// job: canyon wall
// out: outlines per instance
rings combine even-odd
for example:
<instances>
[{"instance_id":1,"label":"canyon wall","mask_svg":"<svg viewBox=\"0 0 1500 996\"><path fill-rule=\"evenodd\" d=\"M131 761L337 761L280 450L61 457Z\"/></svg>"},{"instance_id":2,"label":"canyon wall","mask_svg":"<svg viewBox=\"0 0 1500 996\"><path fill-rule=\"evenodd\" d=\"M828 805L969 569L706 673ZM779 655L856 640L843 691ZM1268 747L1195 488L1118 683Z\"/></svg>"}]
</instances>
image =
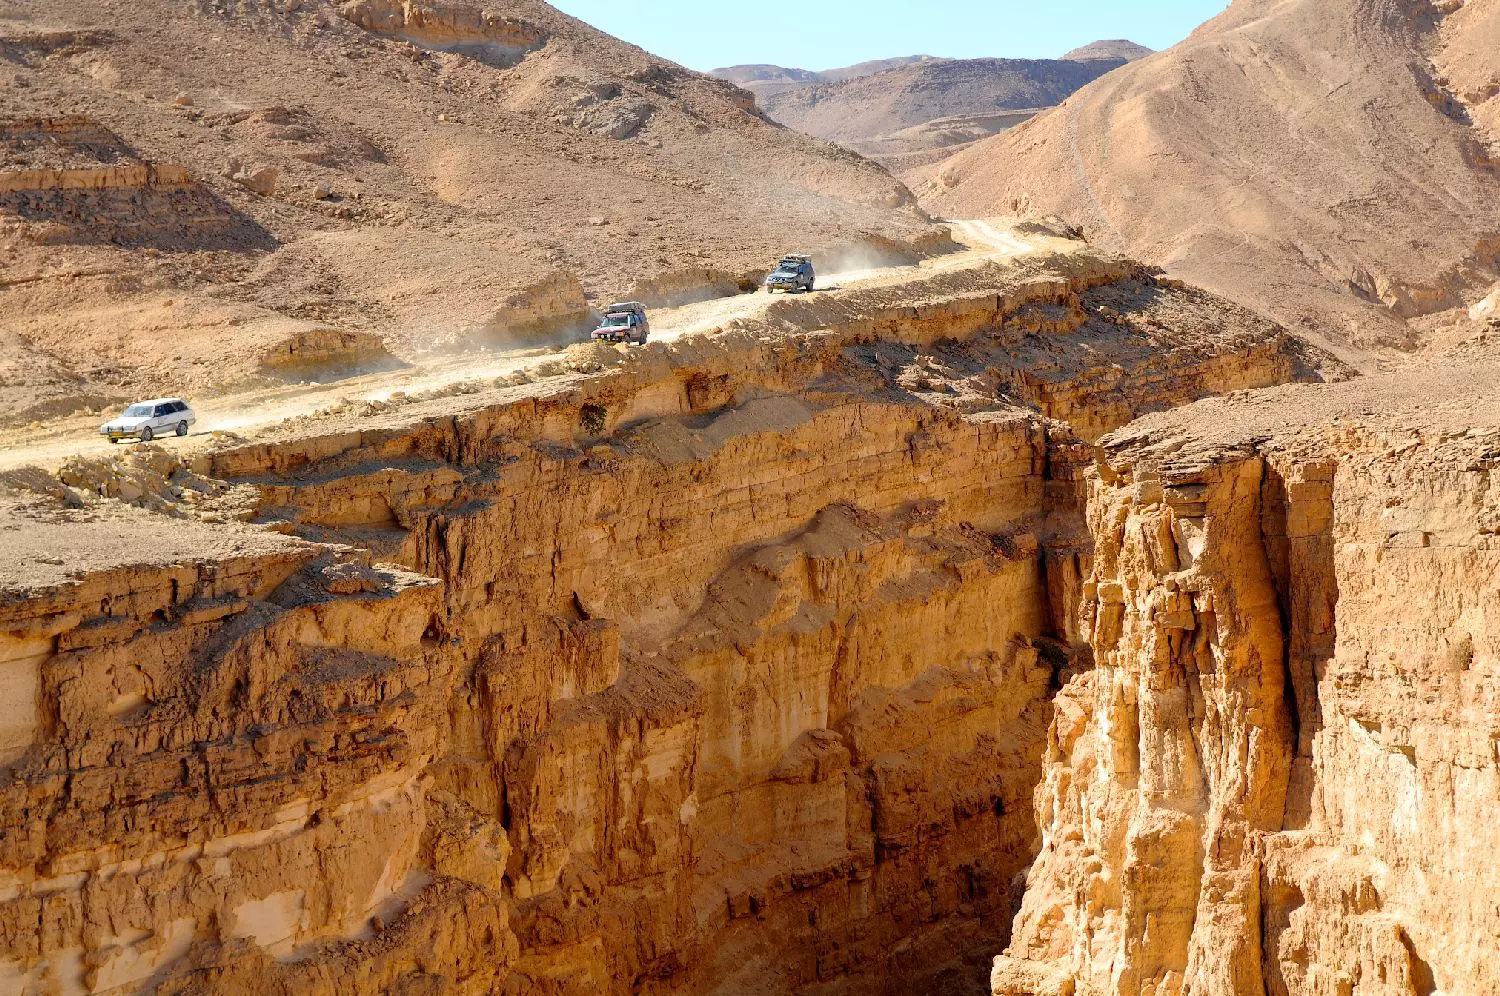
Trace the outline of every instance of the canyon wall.
<instances>
[{"instance_id":1,"label":"canyon wall","mask_svg":"<svg viewBox=\"0 0 1500 996\"><path fill-rule=\"evenodd\" d=\"M1123 260L1066 258L785 305L716 334L629 351L577 346L558 374L488 394L417 401L321 432L290 424L282 436L99 483L140 509L90 497L96 475L81 463L8 512L28 575L0 601L7 711L0 726L5 836L0 980L19 993L841 992L982 991L1034 856L1029 904L1056 842L1052 822L1033 815L1035 788L1057 778L1056 730L1079 715L1079 682L1100 681L1110 655L1071 606L1104 593L1091 540L1112 521L1097 489L1085 507L1092 448L1022 402L1044 388L1089 437L1206 394L1306 377L1311 357L1285 333ZM1224 716L1223 778L1247 783L1213 818L1247 841L1286 790L1290 722L1236 755L1232 711L1282 705L1282 685L1254 668L1280 651L1278 628L1226 640L1224 676L1212 693ZM1218 580L1224 607L1254 621L1277 596L1266 565ZM1121 670L1157 637L1122 610L1113 616ZM1200 506L1260 490L1248 469L1189 495ZM1180 584L1161 610L1188 633L1192 584ZM1217 867L1235 888L1252 879L1227 845ZM1186 842L1199 827L1186 816L1160 834L1163 848ZM1171 791L1188 799L1195 769L1184 751ZM1207 527L1189 538L1214 565L1219 535ZM1166 655L1187 661L1197 644L1177 634ZM1032 943L1026 907L1016 945Z\"/></svg>"},{"instance_id":2,"label":"canyon wall","mask_svg":"<svg viewBox=\"0 0 1500 996\"><path fill-rule=\"evenodd\" d=\"M1451 428L1423 424L1430 410L1397 429L1370 418L1357 428L1313 434L1303 428L1203 445L1185 416L1106 440L1087 503L1093 546L1070 631L1095 665L1067 681L1058 695L1036 807L1044 845L1030 872L1012 946L994 967L994 993L1488 993L1500 988L1495 830L1487 811L1500 790L1500 668L1494 616L1500 593L1499 495L1493 482L1500 436L1488 418Z\"/></svg>"}]
</instances>

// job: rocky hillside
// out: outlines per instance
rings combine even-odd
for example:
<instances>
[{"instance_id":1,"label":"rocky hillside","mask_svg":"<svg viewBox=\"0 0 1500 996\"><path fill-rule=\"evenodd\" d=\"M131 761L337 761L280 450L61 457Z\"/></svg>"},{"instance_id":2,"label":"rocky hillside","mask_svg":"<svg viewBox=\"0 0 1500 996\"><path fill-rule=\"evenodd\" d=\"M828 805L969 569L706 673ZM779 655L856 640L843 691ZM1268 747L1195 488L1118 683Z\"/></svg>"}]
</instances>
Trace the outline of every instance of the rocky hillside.
<instances>
[{"instance_id":1,"label":"rocky hillside","mask_svg":"<svg viewBox=\"0 0 1500 996\"><path fill-rule=\"evenodd\" d=\"M42 0L0 8L0 423L163 393L188 393L260 380L322 378L436 349L463 349L581 323L595 301L627 294L677 294L746 281L789 246L828 254L846 247L917 253L939 238L902 185L867 161L764 121L743 90L659 60L532 0L477 7L397 0L173 0L147 5Z\"/></svg>"},{"instance_id":2,"label":"rocky hillside","mask_svg":"<svg viewBox=\"0 0 1500 996\"><path fill-rule=\"evenodd\" d=\"M1492 0L1433 4L1426 0L1236 0L1228 11L1170 52L1120 68L1045 116L961 154L934 172L919 192L930 209L957 217L1017 212L1060 215L1103 244L1124 248L1317 336L1368 347L1419 345L1441 326L1440 340L1466 339L1464 315L1500 278L1500 147L1495 126L1500 106L1500 6Z\"/></svg>"},{"instance_id":3,"label":"rocky hillside","mask_svg":"<svg viewBox=\"0 0 1500 996\"><path fill-rule=\"evenodd\" d=\"M841 83L812 85L761 98L761 105L768 115L791 128L839 143L875 158L898 170L906 168L912 155L938 150L944 153L1023 122L1041 109L1053 106L1098 77L1124 63L1122 59L1089 61L981 59L914 64Z\"/></svg>"}]
</instances>

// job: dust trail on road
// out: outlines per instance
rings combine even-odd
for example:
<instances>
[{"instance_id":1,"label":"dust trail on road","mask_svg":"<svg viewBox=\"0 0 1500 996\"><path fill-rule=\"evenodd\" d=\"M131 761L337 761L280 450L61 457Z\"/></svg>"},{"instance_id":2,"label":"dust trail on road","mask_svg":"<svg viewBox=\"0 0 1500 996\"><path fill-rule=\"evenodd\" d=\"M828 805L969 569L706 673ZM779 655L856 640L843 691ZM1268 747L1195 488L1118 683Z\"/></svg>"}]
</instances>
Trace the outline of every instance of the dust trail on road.
<instances>
[{"instance_id":1,"label":"dust trail on road","mask_svg":"<svg viewBox=\"0 0 1500 996\"><path fill-rule=\"evenodd\" d=\"M190 438L210 437L215 433L238 433L309 414L346 402L386 402L399 393L410 395L442 391L468 381L491 381L561 357L567 346L549 348L446 354L437 358L419 358L413 365L322 384L278 385L191 400L199 420ZM924 273L948 271L987 259L1017 257L1037 248L989 220L947 221L954 239L965 249L913 264L850 270L820 275L814 293L830 293L872 281L895 283L915 279ZM118 449L96 433L101 417L71 417L37 430L6 433L0 448L0 471L30 465L56 467L72 455L97 455ZM734 320L758 316L772 303L774 296L762 291L651 311L652 340L672 342L686 336L707 333Z\"/></svg>"}]
</instances>

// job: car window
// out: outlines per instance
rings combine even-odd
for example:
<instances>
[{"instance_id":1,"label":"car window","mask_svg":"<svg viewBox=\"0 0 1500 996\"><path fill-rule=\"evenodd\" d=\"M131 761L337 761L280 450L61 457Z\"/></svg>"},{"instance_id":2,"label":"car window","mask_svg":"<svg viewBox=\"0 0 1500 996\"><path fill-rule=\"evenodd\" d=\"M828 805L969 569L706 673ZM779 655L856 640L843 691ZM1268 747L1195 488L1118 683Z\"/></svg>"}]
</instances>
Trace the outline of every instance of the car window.
<instances>
[{"instance_id":1,"label":"car window","mask_svg":"<svg viewBox=\"0 0 1500 996\"><path fill-rule=\"evenodd\" d=\"M136 404L129 407L123 412L124 417L149 417L152 413L152 406Z\"/></svg>"},{"instance_id":2,"label":"car window","mask_svg":"<svg viewBox=\"0 0 1500 996\"><path fill-rule=\"evenodd\" d=\"M185 402L177 401L172 404L171 407L173 413L180 413L188 410L188 406Z\"/></svg>"}]
</instances>

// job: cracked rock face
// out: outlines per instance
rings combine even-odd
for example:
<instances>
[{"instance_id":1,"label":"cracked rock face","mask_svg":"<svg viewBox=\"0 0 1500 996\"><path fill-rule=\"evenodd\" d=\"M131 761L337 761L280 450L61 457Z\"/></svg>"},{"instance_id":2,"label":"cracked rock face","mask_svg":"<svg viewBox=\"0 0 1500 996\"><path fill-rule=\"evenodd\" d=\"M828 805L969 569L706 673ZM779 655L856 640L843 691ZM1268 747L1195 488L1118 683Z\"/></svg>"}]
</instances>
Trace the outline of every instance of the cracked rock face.
<instances>
[{"instance_id":1,"label":"cracked rock face","mask_svg":"<svg viewBox=\"0 0 1500 996\"><path fill-rule=\"evenodd\" d=\"M1492 482L1500 435L1491 430L1384 429L1371 424L1339 434L1336 445L1285 445L1290 435L1182 459L1181 421L1175 439L1126 438L1107 451L1088 499L1093 555L1075 626L1093 652L1094 668L1067 682L1058 696L1036 806L1044 846L1031 870L1011 946L993 968L994 993L1481 993L1495 990L1500 911L1494 906L1496 832L1483 803L1500 789L1496 612L1500 559L1495 530L1500 498Z\"/></svg>"},{"instance_id":2,"label":"cracked rock face","mask_svg":"<svg viewBox=\"0 0 1500 996\"><path fill-rule=\"evenodd\" d=\"M1305 376L1315 356L1263 321L1120 260L1073 257L785 304L720 333L624 352L596 349L564 376L295 426L181 461L151 448L6 479L0 527L14 559L0 593L0 984L20 993L977 993L1030 994L1486 992L1495 986L1494 834L1481 801L1496 793L1497 429L1491 369L1441 371L1442 406L1376 379L1246 390Z\"/></svg>"}]
</instances>

